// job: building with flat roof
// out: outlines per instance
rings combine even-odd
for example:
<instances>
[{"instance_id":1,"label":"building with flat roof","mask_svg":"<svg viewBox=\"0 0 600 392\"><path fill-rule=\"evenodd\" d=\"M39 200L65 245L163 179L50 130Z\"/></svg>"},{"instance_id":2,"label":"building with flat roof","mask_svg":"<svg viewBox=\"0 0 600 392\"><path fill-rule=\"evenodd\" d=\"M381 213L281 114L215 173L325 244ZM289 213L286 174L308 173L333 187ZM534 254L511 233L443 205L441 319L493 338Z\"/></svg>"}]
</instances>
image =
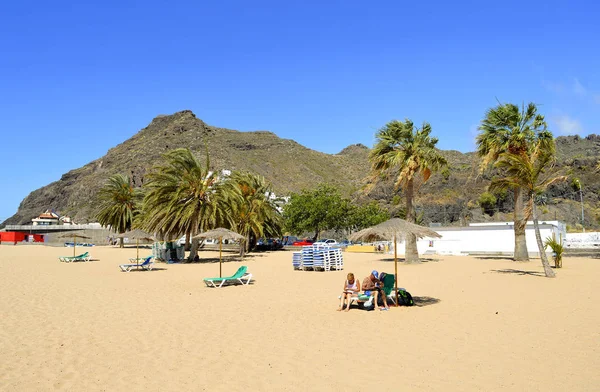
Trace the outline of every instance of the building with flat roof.
<instances>
[{"instance_id":1,"label":"building with flat roof","mask_svg":"<svg viewBox=\"0 0 600 392\"><path fill-rule=\"evenodd\" d=\"M465 227L432 227L430 228L440 234L443 238L425 238L417 241L418 250L420 255L433 254L447 254L493 255L512 256L514 252L514 222L491 222L489 223L473 223ZM566 237L566 223L557 221L538 221L542 240L552 237L562 242ZM540 257L534 229L533 222L528 222L526 228L526 240L529 257ZM405 251L403 242L398 244L398 253L403 255ZM547 248L547 254L551 255L551 250Z\"/></svg>"}]
</instances>

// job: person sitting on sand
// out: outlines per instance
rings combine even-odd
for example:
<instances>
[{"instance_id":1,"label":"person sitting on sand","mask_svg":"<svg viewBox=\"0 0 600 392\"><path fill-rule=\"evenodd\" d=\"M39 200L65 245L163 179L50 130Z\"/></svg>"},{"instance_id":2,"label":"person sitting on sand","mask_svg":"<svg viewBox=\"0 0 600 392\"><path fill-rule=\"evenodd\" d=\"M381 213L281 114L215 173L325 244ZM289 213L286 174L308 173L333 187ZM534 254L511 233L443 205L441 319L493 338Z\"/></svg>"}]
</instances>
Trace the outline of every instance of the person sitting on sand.
<instances>
[{"instance_id":1,"label":"person sitting on sand","mask_svg":"<svg viewBox=\"0 0 600 392\"><path fill-rule=\"evenodd\" d=\"M347 299L347 306L345 311L350 311L351 297L357 295L361 288L359 282L355 278L353 273L348 273L347 278L344 284L343 291L341 295L340 305L337 310L340 311L343 309L345 299Z\"/></svg>"},{"instance_id":2,"label":"person sitting on sand","mask_svg":"<svg viewBox=\"0 0 600 392\"><path fill-rule=\"evenodd\" d=\"M362 284L365 295L374 295L374 303L375 309L385 310L389 310L387 303L386 295L382 292L383 284L379 279L379 275L377 271L373 270L371 274L364 279ZM383 300L384 307L380 308L378 305L378 300L380 296Z\"/></svg>"}]
</instances>

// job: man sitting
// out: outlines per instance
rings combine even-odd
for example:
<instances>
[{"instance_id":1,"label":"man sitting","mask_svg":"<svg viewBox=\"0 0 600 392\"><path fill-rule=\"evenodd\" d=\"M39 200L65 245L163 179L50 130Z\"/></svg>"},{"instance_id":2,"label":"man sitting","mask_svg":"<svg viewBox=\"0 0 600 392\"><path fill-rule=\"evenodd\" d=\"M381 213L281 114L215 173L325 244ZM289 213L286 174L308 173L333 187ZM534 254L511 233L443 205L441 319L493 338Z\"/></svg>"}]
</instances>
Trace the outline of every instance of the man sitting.
<instances>
[{"instance_id":1,"label":"man sitting","mask_svg":"<svg viewBox=\"0 0 600 392\"><path fill-rule=\"evenodd\" d=\"M362 287L366 295L374 295L374 303L375 309L379 309L383 311L389 310L387 303L387 299L386 295L382 291L383 286L383 282L379 280L379 275L377 271L373 270L371 274L363 280ZM383 300L384 307L380 308L377 304L380 296Z\"/></svg>"}]
</instances>

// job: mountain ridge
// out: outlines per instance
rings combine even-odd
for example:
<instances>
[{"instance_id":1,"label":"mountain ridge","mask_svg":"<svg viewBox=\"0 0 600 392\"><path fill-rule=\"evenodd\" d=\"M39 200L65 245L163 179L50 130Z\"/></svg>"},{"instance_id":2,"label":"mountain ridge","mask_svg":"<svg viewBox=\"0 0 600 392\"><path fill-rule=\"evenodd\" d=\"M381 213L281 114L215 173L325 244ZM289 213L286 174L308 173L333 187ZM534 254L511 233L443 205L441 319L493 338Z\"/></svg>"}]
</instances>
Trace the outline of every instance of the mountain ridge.
<instances>
[{"instance_id":1,"label":"mountain ridge","mask_svg":"<svg viewBox=\"0 0 600 392\"><path fill-rule=\"evenodd\" d=\"M243 132L208 125L188 109L169 115L159 115L130 138L109 149L105 155L62 175L60 179L33 191L20 204L17 213L2 223L2 227L7 224L26 224L44 210L53 208L64 215L69 215L77 222L85 223L93 220L95 194L110 175L120 173L129 175L136 187L143 184L145 174L160 158L160 154L176 148L188 147L202 160L208 147L212 169L245 170L260 174L273 184L276 194L283 195L313 187L322 181L339 187L344 195L358 200L376 200L393 210L400 207L391 181L383 181L368 195L363 191L368 179L370 167L368 159L369 148L361 144L350 144L336 154L329 154L310 149L291 139L280 138L273 132L264 130ZM479 221L504 218L510 219L507 208L498 203L498 214L492 217L480 213L476 200L485 190L491 178L478 170L479 160L475 152L462 153L456 150L439 150L449 160L449 169L433 175L420 191L416 202L422 206L424 222L465 223L467 219ZM600 183L589 166L594 166L600 156L600 136L592 134L584 138L577 136L562 136L557 138L557 171L581 179L585 189L586 210L591 217L590 224L596 224L600 212L598 194ZM547 193L557 200L565 199L560 208L548 207L549 214L556 210L575 225L576 220L569 218L577 206L564 207L575 200L569 184L558 184Z\"/></svg>"}]
</instances>

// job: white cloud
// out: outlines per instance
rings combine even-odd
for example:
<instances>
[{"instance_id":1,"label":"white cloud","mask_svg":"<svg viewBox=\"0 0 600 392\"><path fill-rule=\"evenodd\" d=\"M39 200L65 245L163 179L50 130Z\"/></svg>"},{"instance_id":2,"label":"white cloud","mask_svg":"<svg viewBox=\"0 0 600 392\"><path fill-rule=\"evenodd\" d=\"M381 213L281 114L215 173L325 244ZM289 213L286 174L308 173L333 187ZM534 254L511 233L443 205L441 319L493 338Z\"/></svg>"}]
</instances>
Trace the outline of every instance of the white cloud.
<instances>
[{"instance_id":1,"label":"white cloud","mask_svg":"<svg viewBox=\"0 0 600 392\"><path fill-rule=\"evenodd\" d=\"M563 83L544 80L542 80L542 87L551 92L557 94L561 94L565 91L565 87Z\"/></svg>"},{"instance_id":2,"label":"white cloud","mask_svg":"<svg viewBox=\"0 0 600 392\"><path fill-rule=\"evenodd\" d=\"M583 96L587 95L587 89L581 84L577 78L575 78L574 81L572 88L573 92L577 95Z\"/></svg>"},{"instance_id":3,"label":"white cloud","mask_svg":"<svg viewBox=\"0 0 600 392\"><path fill-rule=\"evenodd\" d=\"M556 128L559 133L563 135L568 135L579 134L582 130L582 126L579 120L570 117L566 115L560 115L562 116L557 116L553 118L553 122L556 124Z\"/></svg>"}]
</instances>

